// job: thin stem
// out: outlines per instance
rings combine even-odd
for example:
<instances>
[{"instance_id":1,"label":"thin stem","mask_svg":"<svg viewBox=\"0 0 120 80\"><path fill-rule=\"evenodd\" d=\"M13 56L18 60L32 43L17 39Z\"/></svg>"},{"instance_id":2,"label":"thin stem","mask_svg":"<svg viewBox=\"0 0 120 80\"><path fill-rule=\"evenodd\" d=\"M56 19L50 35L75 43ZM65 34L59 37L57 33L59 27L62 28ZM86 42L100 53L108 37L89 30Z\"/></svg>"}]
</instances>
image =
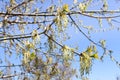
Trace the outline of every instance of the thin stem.
<instances>
[{"instance_id":1,"label":"thin stem","mask_svg":"<svg viewBox=\"0 0 120 80\"><path fill-rule=\"evenodd\" d=\"M1 76L0 79L3 79L13 77L25 74L26 73L18 73L20 74L16 74L6 75Z\"/></svg>"},{"instance_id":2,"label":"thin stem","mask_svg":"<svg viewBox=\"0 0 120 80\"><path fill-rule=\"evenodd\" d=\"M53 39L49 36L50 35L44 34L55 43L61 47L63 48L64 46ZM77 52L73 51L75 54L80 56L82 55Z\"/></svg>"},{"instance_id":3,"label":"thin stem","mask_svg":"<svg viewBox=\"0 0 120 80\"><path fill-rule=\"evenodd\" d=\"M5 21L8 22L10 24L36 24L46 22L50 22L52 21L47 21L35 22L31 22L19 21Z\"/></svg>"},{"instance_id":4,"label":"thin stem","mask_svg":"<svg viewBox=\"0 0 120 80\"><path fill-rule=\"evenodd\" d=\"M0 66L1 67L19 67L24 65L20 64L18 65L6 65Z\"/></svg>"},{"instance_id":5,"label":"thin stem","mask_svg":"<svg viewBox=\"0 0 120 80\"><path fill-rule=\"evenodd\" d=\"M105 50L107 48L105 48L99 44L95 42L91 39L82 31L74 20L71 16L70 14L69 16L71 20L77 28L79 31L81 33L91 42L96 45L104 49Z\"/></svg>"},{"instance_id":6,"label":"thin stem","mask_svg":"<svg viewBox=\"0 0 120 80\"><path fill-rule=\"evenodd\" d=\"M13 36L1 39L0 40L1 41L9 40L20 39L27 38L31 38L33 36L31 35L28 35L24 36L19 36L13 37L15 36L11 37ZM44 33L44 32L42 32L37 35L45 34Z\"/></svg>"}]
</instances>

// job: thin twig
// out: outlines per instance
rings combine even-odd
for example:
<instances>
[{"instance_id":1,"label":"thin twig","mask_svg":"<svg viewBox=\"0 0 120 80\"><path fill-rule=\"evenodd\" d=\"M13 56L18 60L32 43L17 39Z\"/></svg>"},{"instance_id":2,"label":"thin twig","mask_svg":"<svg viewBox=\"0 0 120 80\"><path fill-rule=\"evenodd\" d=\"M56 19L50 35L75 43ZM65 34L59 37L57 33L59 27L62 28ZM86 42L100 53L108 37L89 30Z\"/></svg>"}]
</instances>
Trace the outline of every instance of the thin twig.
<instances>
[{"instance_id":1,"label":"thin twig","mask_svg":"<svg viewBox=\"0 0 120 80\"><path fill-rule=\"evenodd\" d=\"M114 19L110 20L114 22L120 23L120 21Z\"/></svg>"},{"instance_id":2,"label":"thin twig","mask_svg":"<svg viewBox=\"0 0 120 80\"><path fill-rule=\"evenodd\" d=\"M8 15L11 16L9 15L14 16L56 16L56 13L9 13L1 12L0 15L3 16L1 15L5 16L3 15Z\"/></svg>"},{"instance_id":3,"label":"thin twig","mask_svg":"<svg viewBox=\"0 0 120 80\"><path fill-rule=\"evenodd\" d=\"M76 14L81 14L81 15L93 18L105 19L110 18L115 18L120 17L120 15L110 16L96 16L90 15L80 11L76 12L77 11L73 12L75 11L72 12L67 14L67 15ZM102 12L102 11L101 10L101 12ZM95 13L95 12L94 11L94 13Z\"/></svg>"},{"instance_id":4,"label":"thin twig","mask_svg":"<svg viewBox=\"0 0 120 80\"><path fill-rule=\"evenodd\" d=\"M64 46L63 45L59 43L48 35L46 32L47 32L47 27L44 33L44 35L45 35L55 43L61 47L63 48ZM48 27L48 30L55 22L54 20ZM75 52L75 54L80 56L82 55L77 52L73 51L74 54Z\"/></svg>"},{"instance_id":5,"label":"thin twig","mask_svg":"<svg viewBox=\"0 0 120 80\"><path fill-rule=\"evenodd\" d=\"M106 48L95 42L91 39L82 31L74 20L71 16L70 14L69 16L70 18L79 31L81 33L91 42L96 45L104 49L105 51L106 49Z\"/></svg>"},{"instance_id":6,"label":"thin twig","mask_svg":"<svg viewBox=\"0 0 120 80\"><path fill-rule=\"evenodd\" d=\"M18 73L20 74L16 74L6 75L1 76L0 79L3 79L13 77L25 74L26 73Z\"/></svg>"},{"instance_id":7,"label":"thin twig","mask_svg":"<svg viewBox=\"0 0 120 80\"><path fill-rule=\"evenodd\" d=\"M31 22L19 21L5 21L11 24L36 24L46 22L50 22L52 21L47 21L35 22Z\"/></svg>"},{"instance_id":8,"label":"thin twig","mask_svg":"<svg viewBox=\"0 0 120 80\"><path fill-rule=\"evenodd\" d=\"M25 36L19 36L13 37L15 36L11 37L7 37L2 39L0 39L0 41L10 40L19 39L27 38L31 38L33 36L31 35L27 35ZM45 34L44 33L44 32L42 32L37 35Z\"/></svg>"},{"instance_id":9,"label":"thin twig","mask_svg":"<svg viewBox=\"0 0 120 80\"><path fill-rule=\"evenodd\" d=\"M18 65L6 65L0 66L1 67L19 67L24 65L20 64Z\"/></svg>"},{"instance_id":10,"label":"thin twig","mask_svg":"<svg viewBox=\"0 0 120 80\"><path fill-rule=\"evenodd\" d=\"M61 47L63 48L64 46L63 45L59 43L48 35L46 33L45 35L55 43ZM75 53L77 55L81 56L81 54L77 52L73 51L73 53Z\"/></svg>"}]
</instances>

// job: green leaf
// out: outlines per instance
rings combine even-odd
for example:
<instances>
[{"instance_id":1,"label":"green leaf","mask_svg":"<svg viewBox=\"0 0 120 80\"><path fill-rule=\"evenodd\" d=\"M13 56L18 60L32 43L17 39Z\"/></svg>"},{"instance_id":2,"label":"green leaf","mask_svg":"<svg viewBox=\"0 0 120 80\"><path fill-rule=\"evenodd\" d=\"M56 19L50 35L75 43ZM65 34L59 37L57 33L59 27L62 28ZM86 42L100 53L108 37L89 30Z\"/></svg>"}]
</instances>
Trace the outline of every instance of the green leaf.
<instances>
[{"instance_id":1,"label":"green leaf","mask_svg":"<svg viewBox=\"0 0 120 80\"><path fill-rule=\"evenodd\" d=\"M30 60L31 60L35 59L36 56L34 52L33 51L30 55Z\"/></svg>"},{"instance_id":2,"label":"green leaf","mask_svg":"<svg viewBox=\"0 0 120 80\"><path fill-rule=\"evenodd\" d=\"M96 53L90 56L91 57L95 59L99 59L98 53Z\"/></svg>"},{"instance_id":3,"label":"green leaf","mask_svg":"<svg viewBox=\"0 0 120 80\"><path fill-rule=\"evenodd\" d=\"M92 60L90 56L85 52L84 51L80 57L80 72L81 76L86 75L84 74L89 74L91 69L92 64Z\"/></svg>"},{"instance_id":4,"label":"green leaf","mask_svg":"<svg viewBox=\"0 0 120 80\"><path fill-rule=\"evenodd\" d=\"M70 11L69 8L68 4L64 4L62 8L63 10L63 12L69 12Z\"/></svg>"},{"instance_id":5,"label":"green leaf","mask_svg":"<svg viewBox=\"0 0 120 80\"><path fill-rule=\"evenodd\" d=\"M92 53L93 52L92 47L88 47L86 51L88 53Z\"/></svg>"}]
</instances>

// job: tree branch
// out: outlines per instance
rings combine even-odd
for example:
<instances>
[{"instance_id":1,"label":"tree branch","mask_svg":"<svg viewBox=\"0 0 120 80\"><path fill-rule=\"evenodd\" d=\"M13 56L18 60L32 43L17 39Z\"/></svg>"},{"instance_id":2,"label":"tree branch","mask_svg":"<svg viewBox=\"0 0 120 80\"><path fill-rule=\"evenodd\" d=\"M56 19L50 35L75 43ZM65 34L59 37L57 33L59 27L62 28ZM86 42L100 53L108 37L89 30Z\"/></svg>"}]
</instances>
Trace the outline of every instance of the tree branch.
<instances>
[{"instance_id":1,"label":"tree branch","mask_svg":"<svg viewBox=\"0 0 120 80\"><path fill-rule=\"evenodd\" d=\"M98 18L102 19L113 18L120 17L120 15L110 16L103 16L105 15L101 16L95 16L87 14L85 13L87 12L78 12L74 11L72 12L67 14L67 15L76 14L81 14L81 15L93 18ZM91 13L97 13L98 12L91 11L90 12ZM97 11L100 13L104 12L103 11L99 12L101 11ZM87 10L88 14L89 12L89 10L88 12Z\"/></svg>"},{"instance_id":2,"label":"tree branch","mask_svg":"<svg viewBox=\"0 0 120 80\"><path fill-rule=\"evenodd\" d=\"M56 16L56 13L10 13L0 12L0 15L5 16L3 15L16 16Z\"/></svg>"},{"instance_id":3,"label":"tree branch","mask_svg":"<svg viewBox=\"0 0 120 80\"><path fill-rule=\"evenodd\" d=\"M22 64L16 65L12 64L14 65L6 65L0 66L1 67L17 67L24 66Z\"/></svg>"},{"instance_id":4,"label":"tree branch","mask_svg":"<svg viewBox=\"0 0 120 80\"><path fill-rule=\"evenodd\" d=\"M20 74L16 74L6 75L1 76L0 79L8 78L17 76L25 74L26 73L18 73Z\"/></svg>"},{"instance_id":5,"label":"tree branch","mask_svg":"<svg viewBox=\"0 0 120 80\"><path fill-rule=\"evenodd\" d=\"M31 22L19 21L5 21L8 22L10 24L35 24L47 22L51 22L52 21L47 21L35 22Z\"/></svg>"},{"instance_id":6,"label":"tree branch","mask_svg":"<svg viewBox=\"0 0 120 80\"><path fill-rule=\"evenodd\" d=\"M69 16L74 25L76 26L80 33L82 33L89 41L98 46L104 49L105 51L106 49L106 48L95 42L91 39L82 31L74 20L71 16L70 14Z\"/></svg>"},{"instance_id":7,"label":"tree branch","mask_svg":"<svg viewBox=\"0 0 120 80\"><path fill-rule=\"evenodd\" d=\"M101 16L94 16L86 14L88 13L120 13L120 11L105 11L99 10L101 11L97 10L95 11L82 11L84 12L78 11L72 11L66 14L67 15L76 14L80 14L84 16L95 18L100 18L104 19L109 18L113 18L120 17L120 15L110 16L103 16L105 15ZM5 16L5 15L14 16L56 16L57 14L57 12L49 13L45 12L37 13L10 13L0 12L0 15Z\"/></svg>"},{"instance_id":8,"label":"tree branch","mask_svg":"<svg viewBox=\"0 0 120 80\"><path fill-rule=\"evenodd\" d=\"M64 46L53 39L48 35L45 33L45 35L55 43L61 47L63 48ZM79 56L80 56L82 55L77 52L74 51L72 52Z\"/></svg>"},{"instance_id":9,"label":"tree branch","mask_svg":"<svg viewBox=\"0 0 120 80\"><path fill-rule=\"evenodd\" d=\"M6 38L0 39L0 41L5 41L5 40L14 40L14 39L31 38L32 37L32 35L20 36L18 34L17 36L12 35L12 36L9 37L6 37ZM44 34L45 31L38 34L38 35ZM12 37L13 36L13 37Z\"/></svg>"}]
</instances>

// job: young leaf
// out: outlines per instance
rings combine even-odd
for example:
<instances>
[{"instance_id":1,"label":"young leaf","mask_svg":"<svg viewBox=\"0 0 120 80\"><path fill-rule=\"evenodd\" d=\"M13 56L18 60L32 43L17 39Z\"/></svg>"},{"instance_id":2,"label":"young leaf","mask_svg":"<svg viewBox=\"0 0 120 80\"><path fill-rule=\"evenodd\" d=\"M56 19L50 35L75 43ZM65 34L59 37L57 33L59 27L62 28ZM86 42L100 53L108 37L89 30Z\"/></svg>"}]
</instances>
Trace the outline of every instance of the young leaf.
<instances>
[{"instance_id":1,"label":"young leaf","mask_svg":"<svg viewBox=\"0 0 120 80\"><path fill-rule=\"evenodd\" d=\"M88 53L92 53L92 47L88 47L86 51Z\"/></svg>"},{"instance_id":2,"label":"young leaf","mask_svg":"<svg viewBox=\"0 0 120 80\"><path fill-rule=\"evenodd\" d=\"M30 55L30 60L34 60L36 56L34 52L33 51Z\"/></svg>"},{"instance_id":3,"label":"young leaf","mask_svg":"<svg viewBox=\"0 0 120 80\"><path fill-rule=\"evenodd\" d=\"M98 53L96 53L90 56L91 57L97 59L99 59Z\"/></svg>"},{"instance_id":4,"label":"young leaf","mask_svg":"<svg viewBox=\"0 0 120 80\"><path fill-rule=\"evenodd\" d=\"M69 12L70 11L69 8L68 4L64 4L62 8L63 10L63 12Z\"/></svg>"}]
</instances>

